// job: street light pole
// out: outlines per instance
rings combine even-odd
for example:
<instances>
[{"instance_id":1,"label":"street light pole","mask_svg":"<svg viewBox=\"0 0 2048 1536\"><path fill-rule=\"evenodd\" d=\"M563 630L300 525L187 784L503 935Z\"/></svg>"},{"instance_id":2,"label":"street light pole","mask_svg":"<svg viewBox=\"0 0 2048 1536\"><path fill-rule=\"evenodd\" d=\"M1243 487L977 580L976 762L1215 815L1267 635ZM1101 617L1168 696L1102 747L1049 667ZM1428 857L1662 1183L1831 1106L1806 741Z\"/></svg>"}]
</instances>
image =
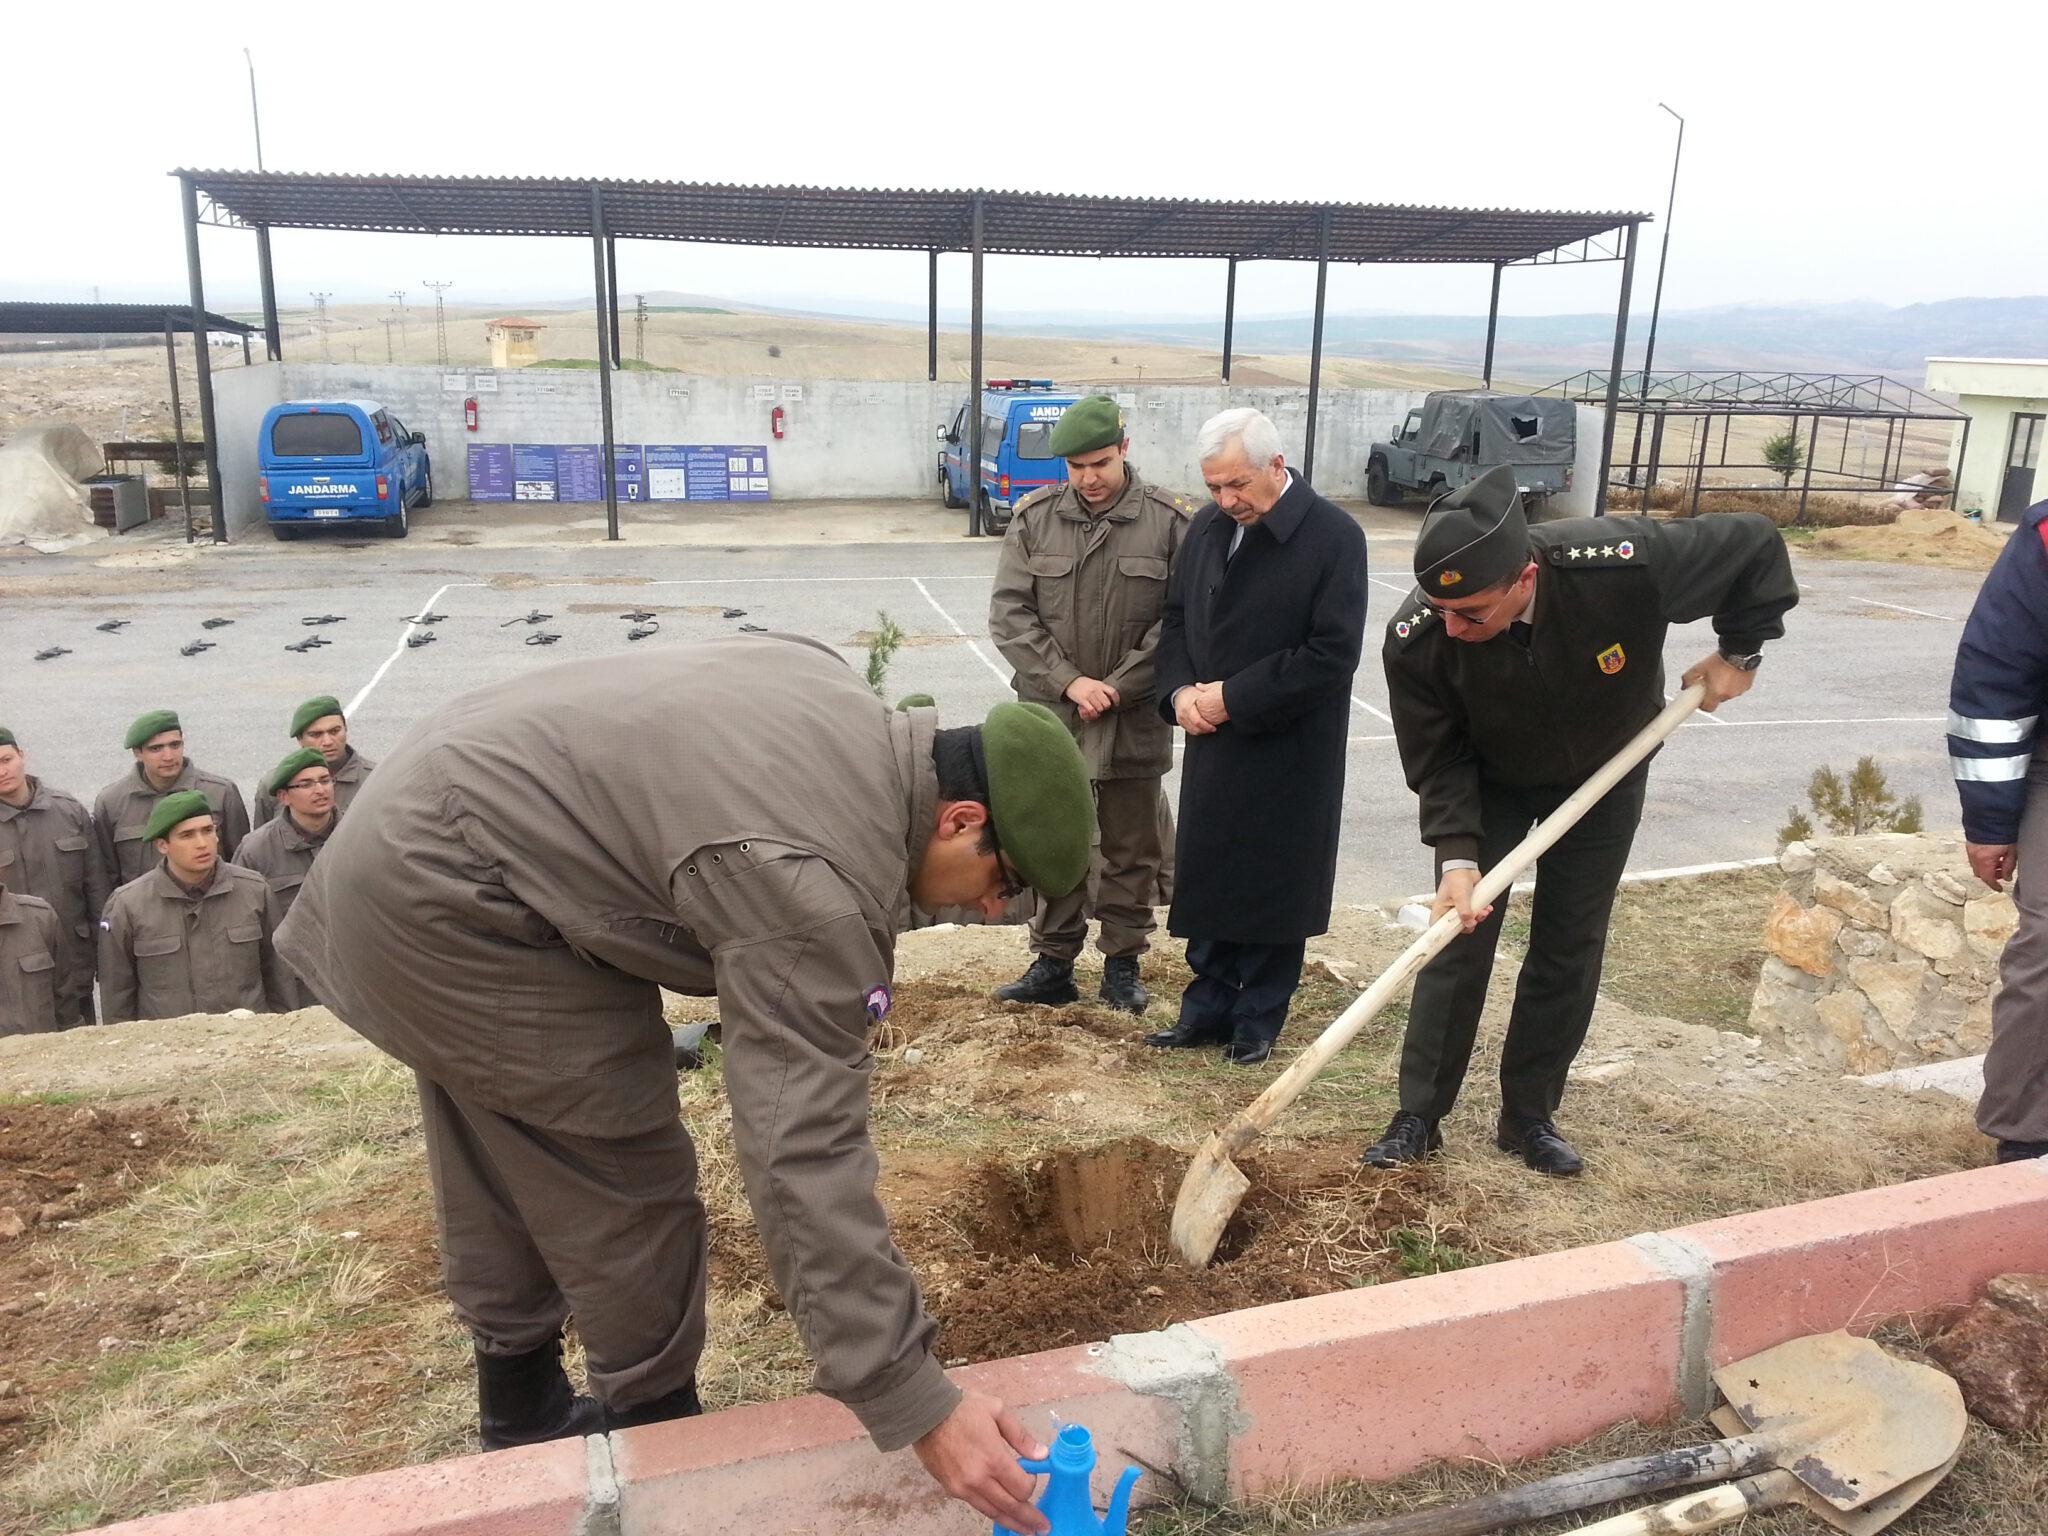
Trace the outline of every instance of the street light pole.
<instances>
[{"instance_id":1,"label":"street light pole","mask_svg":"<svg viewBox=\"0 0 2048 1536\"><path fill-rule=\"evenodd\" d=\"M243 50L248 73L255 140L256 161L259 172L264 169L256 81L252 58L248 48L244 46Z\"/></svg>"},{"instance_id":2,"label":"street light pole","mask_svg":"<svg viewBox=\"0 0 2048 1536\"><path fill-rule=\"evenodd\" d=\"M1649 379L1653 361L1665 268L1668 252L1685 123L1684 118L1661 101L1657 106L1678 121L1678 134L1675 146L1665 225L1663 230L1643 367L1641 390L1644 404L1648 403ZM1641 443L1643 413L1638 409L1629 476L1630 484L1634 484L1635 468ZM1646 484L1644 488L1645 502L1653 488ZM1647 504L1638 510L1649 511Z\"/></svg>"}]
</instances>

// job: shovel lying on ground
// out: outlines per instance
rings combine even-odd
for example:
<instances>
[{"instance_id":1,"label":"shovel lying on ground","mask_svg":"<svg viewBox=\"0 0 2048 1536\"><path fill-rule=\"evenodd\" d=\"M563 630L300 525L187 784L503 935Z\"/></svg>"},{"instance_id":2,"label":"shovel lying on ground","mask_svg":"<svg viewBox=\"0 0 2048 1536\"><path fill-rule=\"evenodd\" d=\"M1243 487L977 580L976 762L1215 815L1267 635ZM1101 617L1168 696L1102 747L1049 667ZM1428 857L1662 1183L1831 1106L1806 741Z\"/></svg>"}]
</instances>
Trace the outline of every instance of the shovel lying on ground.
<instances>
[{"instance_id":1,"label":"shovel lying on ground","mask_svg":"<svg viewBox=\"0 0 2048 1536\"><path fill-rule=\"evenodd\" d=\"M1195 1155L1179 1190L1171 1220L1171 1241L1186 1265L1205 1267L1249 1187L1249 1180L1231 1161L1284 1112L1322 1069L1461 930L1460 918L1452 911L1437 920L1255 1100L1206 1141ZM1697 708L1705 690L1697 683L1677 695L1664 710L1479 881L1471 901L1475 908L1494 902L1624 776L1656 748Z\"/></svg>"},{"instance_id":2,"label":"shovel lying on ground","mask_svg":"<svg viewBox=\"0 0 2048 1536\"><path fill-rule=\"evenodd\" d=\"M1966 1420L1955 1382L1936 1369L1892 1356L1871 1341L1834 1333L1793 1340L1714 1372L1716 1382L1730 1402L1712 1417L1729 1439L1587 1467L1476 1499L1326 1531L1321 1536L1473 1536L1643 1493L1731 1477L1740 1481L1579 1529L1573 1536L1627 1536L1707 1530L1755 1510L1799 1503L1848 1536L1875 1536L1941 1481L1960 1453Z\"/></svg>"}]
</instances>

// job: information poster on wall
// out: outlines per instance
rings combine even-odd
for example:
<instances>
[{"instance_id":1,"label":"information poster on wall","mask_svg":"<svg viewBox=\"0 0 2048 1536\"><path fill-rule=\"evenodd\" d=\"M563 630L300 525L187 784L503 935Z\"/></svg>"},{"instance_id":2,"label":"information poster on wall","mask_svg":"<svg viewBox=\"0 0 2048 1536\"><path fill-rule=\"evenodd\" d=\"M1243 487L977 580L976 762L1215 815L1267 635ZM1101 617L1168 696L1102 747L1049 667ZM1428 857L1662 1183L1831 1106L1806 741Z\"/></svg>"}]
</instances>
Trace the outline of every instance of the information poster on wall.
<instances>
[{"instance_id":1,"label":"information poster on wall","mask_svg":"<svg viewBox=\"0 0 2048 1536\"><path fill-rule=\"evenodd\" d=\"M638 446L614 445L614 460L619 499L623 501L640 501L646 499L645 464L643 447Z\"/></svg>"},{"instance_id":2,"label":"information poster on wall","mask_svg":"<svg viewBox=\"0 0 2048 1536\"><path fill-rule=\"evenodd\" d=\"M514 444L512 449L514 489L514 499L520 501L557 501L559 466L557 450L554 445Z\"/></svg>"},{"instance_id":3,"label":"information poster on wall","mask_svg":"<svg viewBox=\"0 0 2048 1536\"><path fill-rule=\"evenodd\" d=\"M770 498L766 445L615 445L615 471L620 501L765 501ZM602 444L469 444L468 449L468 493L471 501L602 502L605 498Z\"/></svg>"},{"instance_id":4,"label":"information poster on wall","mask_svg":"<svg viewBox=\"0 0 2048 1536\"><path fill-rule=\"evenodd\" d=\"M649 445L645 449L647 497L652 502L691 500L712 501L769 500L767 453L765 445Z\"/></svg>"},{"instance_id":5,"label":"information poster on wall","mask_svg":"<svg viewBox=\"0 0 2048 1536\"><path fill-rule=\"evenodd\" d=\"M470 500L480 502L511 501L513 497L513 466L511 445L497 444L469 444L468 449L468 496Z\"/></svg>"},{"instance_id":6,"label":"information poster on wall","mask_svg":"<svg viewBox=\"0 0 2048 1536\"><path fill-rule=\"evenodd\" d=\"M562 445L555 449L556 477L556 499L565 502L577 503L602 501L604 496L602 444L585 445Z\"/></svg>"}]
</instances>

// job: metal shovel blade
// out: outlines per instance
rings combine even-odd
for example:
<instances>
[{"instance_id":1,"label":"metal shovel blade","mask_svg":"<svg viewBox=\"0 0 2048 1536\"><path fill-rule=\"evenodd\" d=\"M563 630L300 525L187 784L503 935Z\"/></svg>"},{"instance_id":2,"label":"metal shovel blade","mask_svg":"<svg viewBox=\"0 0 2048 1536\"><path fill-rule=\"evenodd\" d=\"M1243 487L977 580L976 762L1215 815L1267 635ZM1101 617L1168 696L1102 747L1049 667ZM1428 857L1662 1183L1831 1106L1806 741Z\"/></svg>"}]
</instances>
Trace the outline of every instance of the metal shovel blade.
<instances>
[{"instance_id":1,"label":"metal shovel blade","mask_svg":"<svg viewBox=\"0 0 2048 1536\"><path fill-rule=\"evenodd\" d=\"M1169 1226L1172 1245L1188 1264L1197 1268L1207 1264L1249 1187L1249 1180L1230 1159L1221 1134L1212 1132L1194 1156L1177 1195Z\"/></svg>"},{"instance_id":2,"label":"metal shovel blade","mask_svg":"<svg viewBox=\"0 0 2048 1536\"><path fill-rule=\"evenodd\" d=\"M1937 1369L1893 1356L1871 1341L1838 1332L1796 1339L1714 1371L1713 1380L1749 1432L1767 1432L1788 1421L1808 1424L1812 1432L1802 1448L1781 1458L1780 1464L1813 1494L1837 1511L1856 1511L1954 1460L1966 1430L1966 1413L1957 1384Z\"/></svg>"},{"instance_id":3,"label":"metal shovel blade","mask_svg":"<svg viewBox=\"0 0 2048 1536\"><path fill-rule=\"evenodd\" d=\"M1876 1536L1924 1498L1953 1468L1963 1449L1959 1443L1956 1450L1941 1466L1920 1475L1855 1510L1840 1510L1800 1483L1793 1501L1846 1536ZM1724 1435L1732 1437L1748 1434L1748 1427L1734 1408L1724 1405L1711 1413L1708 1420Z\"/></svg>"}]
</instances>

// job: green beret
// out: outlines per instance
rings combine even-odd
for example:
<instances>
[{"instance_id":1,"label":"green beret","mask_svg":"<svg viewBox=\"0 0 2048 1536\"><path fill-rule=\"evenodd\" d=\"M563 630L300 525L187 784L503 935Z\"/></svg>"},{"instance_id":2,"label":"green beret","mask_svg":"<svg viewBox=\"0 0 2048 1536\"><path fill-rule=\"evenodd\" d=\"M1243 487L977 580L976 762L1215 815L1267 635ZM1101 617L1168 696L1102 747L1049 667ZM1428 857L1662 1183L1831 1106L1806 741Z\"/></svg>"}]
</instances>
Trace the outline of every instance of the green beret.
<instances>
[{"instance_id":1,"label":"green beret","mask_svg":"<svg viewBox=\"0 0 2048 1536\"><path fill-rule=\"evenodd\" d=\"M343 712L340 704L334 696L321 696L307 700L299 706L292 716L289 735L296 739L316 721L327 716L341 716Z\"/></svg>"},{"instance_id":2,"label":"green beret","mask_svg":"<svg viewBox=\"0 0 2048 1536\"><path fill-rule=\"evenodd\" d=\"M18 747L18 742L13 732L8 728L0 727L0 746Z\"/></svg>"},{"instance_id":3,"label":"green beret","mask_svg":"<svg viewBox=\"0 0 2048 1536\"><path fill-rule=\"evenodd\" d=\"M140 749L151 737L170 731L182 729L178 716L174 711L161 709L146 713L136 718L128 728L123 744L130 750Z\"/></svg>"},{"instance_id":4,"label":"green beret","mask_svg":"<svg viewBox=\"0 0 2048 1536\"><path fill-rule=\"evenodd\" d=\"M1435 500L1416 539L1413 570L1421 593L1431 599L1456 599L1493 588L1519 575L1529 559L1529 534L1514 469L1503 464L1490 469L1466 485Z\"/></svg>"},{"instance_id":5,"label":"green beret","mask_svg":"<svg viewBox=\"0 0 2048 1536\"><path fill-rule=\"evenodd\" d=\"M144 828L144 839L152 842L168 835L175 827L188 820L203 816L212 817L212 808L205 795L197 790L185 790L166 795L155 804Z\"/></svg>"},{"instance_id":6,"label":"green beret","mask_svg":"<svg viewBox=\"0 0 2048 1536\"><path fill-rule=\"evenodd\" d=\"M992 708L981 730L996 838L1021 880L1051 898L1067 895L1079 886L1087 874L1095 829L1094 803L1087 768L1072 734L1056 715L1040 704L1007 702Z\"/></svg>"},{"instance_id":7,"label":"green beret","mask_svg":"<svg viewBox=\"0 0 2048 1536\"><path fill-rule=\"evenodd\" d=\"M919 692L906 695L893 706L898 711L905 711L915 708L936 708L936 699L928 693Z\"/></svg>"},{"instance_id":8,"label":"green beret","mask_svg":"<svg viewBox=\"0 0 2048 1536\"><path fill-rule=\"evenodd\" d=\"M273 795L278 794L284 785L306 768L326 765L326 759L317 749L301 748L287 755L276 767L265 782L265 788Z\"/></svg>"},{"instance_id":9,"label":"green beret","mask_svg":"<svg viewBox=\"0 0 2048 1536\"><path fill-rule=\"evenodd\" d=\"M1126 435L1121 409L1113 398L1103 395L1092 395L1076 401L1065 409L1051 433L1048 446L1052 456L1064 459L1122 443Z\"/></svg>"}]
</instances>

